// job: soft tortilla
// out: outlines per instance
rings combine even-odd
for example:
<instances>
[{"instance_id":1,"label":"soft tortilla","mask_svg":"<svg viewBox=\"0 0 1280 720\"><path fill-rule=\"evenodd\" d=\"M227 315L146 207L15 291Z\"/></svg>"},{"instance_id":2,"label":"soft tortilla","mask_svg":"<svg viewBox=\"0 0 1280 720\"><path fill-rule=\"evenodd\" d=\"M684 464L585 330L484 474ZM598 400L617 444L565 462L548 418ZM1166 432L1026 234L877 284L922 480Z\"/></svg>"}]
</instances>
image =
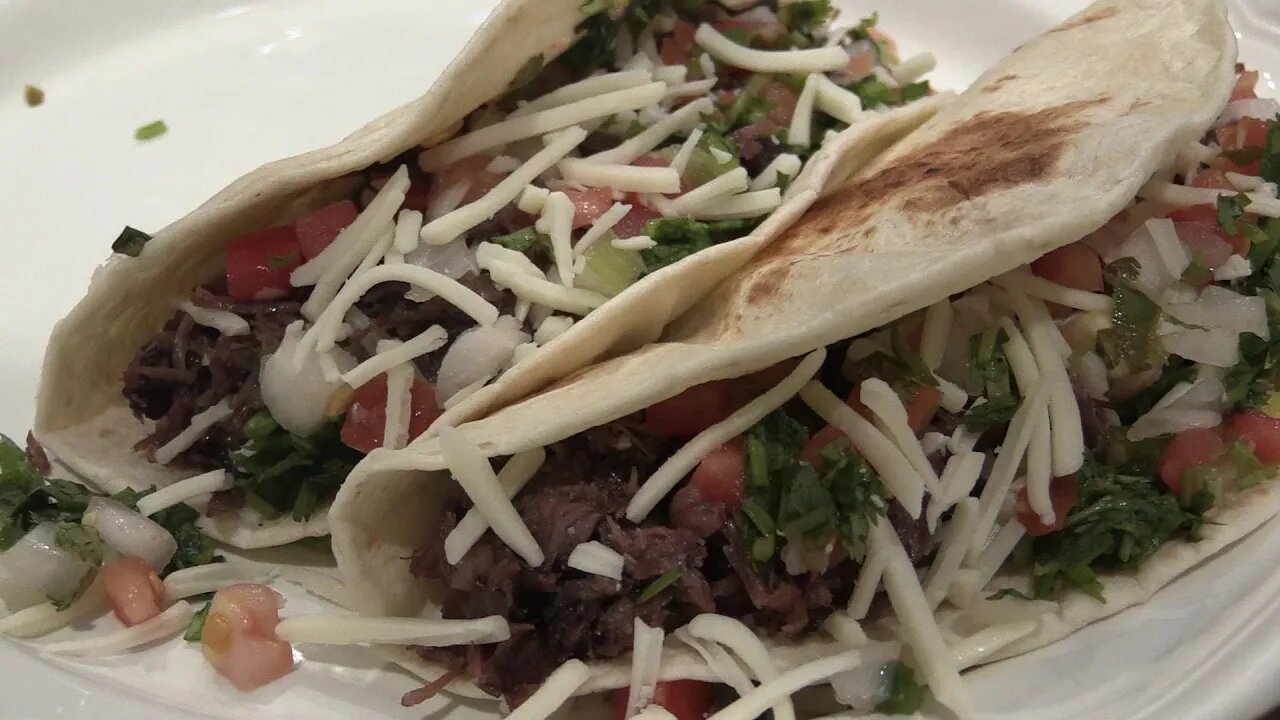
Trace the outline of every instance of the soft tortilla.
<instances>
[{"instance_id":1,"label":"soft tortilla","mask_svg":"<svg viewBox=\"0 0 1280 720\"><path fill-rule=\"evenodd\" d=\"M36 437L64 465L105 491L162 486L193 474L151 463L131 447L150 431L132 417L120 393L120 376L139 346L174 313L174 301L220 273L223 242L249 230L286 223L345 194L343 176L413 148L445 140L468 113L503 93L529 62L556 57L574 42L582 0L507 0L490 17L425 96L370 123L335 146L265 166L234 183L196 211L159 232L138 258L113 257L96 272L86 297L55 327L46 353L35 424ZM824 151L815 156L813 173L789 187L784 205L748 237L718 246L646 277L476 395L448 411L446 422L459 423L513 400L605 356L633 349L656 339L663 328L803 213L823 186L817 179L830 173L835 154ZM305 523L286 518L264 521L250 511L201 523L204 531L240 549L271 546L329 533L328 513L322 509ZM845 133L858 147L841 155L843 173L866 164L933 114L945 99L939 96L881 116Z\"/></svg>"},{"instance_id":2,"label":"soft tortilla","mask_svg":"<svg viewBox=\"0 0 1280 720\"><path fill-rule=\"evenodd\" d=\"M1234 86L1235 40L1221 0L1112 0L1099 3L1014 52L914 134L818 203L799 222L667 330L662 341L568 377L528 399L460 429L491 457L542 446L636 411L696 384L744 375L785 359L870 330L994 277L1087 235L1131 203L1141 185L1210 127ZM333 546L344 581L360 590L363 612L417 615L438 613L435 586L410 576L406 558L433 534L437 495L449 479L437 471L445 467L435 440L426 439L400 452L375 451L357 468L333 505ZM1201 543L1170 543L1136 575L1105 578L1110 603L1068 597L1059 618L1005 651L1023 653L1146 598L1159 587L1241 537L1280 509L1280 490L1271 486L1243 495L1218 510ZM698 658L674 652L662 662L663 677L707 678L707 669ZM626 660L602 664L586 691L628 685ZM781 663L812 652L833 652L831 641L812 640L805 646L776 646ZM470 684L454 683L458 692L476 693Z\"/></svg>"}]
</instances>

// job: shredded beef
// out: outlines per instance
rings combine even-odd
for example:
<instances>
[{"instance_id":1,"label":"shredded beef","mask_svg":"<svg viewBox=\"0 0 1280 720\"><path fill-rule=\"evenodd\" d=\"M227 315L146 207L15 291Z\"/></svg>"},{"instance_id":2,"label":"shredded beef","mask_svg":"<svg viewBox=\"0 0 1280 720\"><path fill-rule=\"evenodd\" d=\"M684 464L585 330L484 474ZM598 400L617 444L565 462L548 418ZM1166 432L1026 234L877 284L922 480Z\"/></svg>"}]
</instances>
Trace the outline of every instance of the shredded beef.
<instances>
[{"instance_id":1,"label":"shredded beef","mask_svg":"<svg viewBox=\"0 0 1280 720\"><path fill-rule=\"evenodd\" d=\"M659 526L624 529L610 519L605 534L609 545L622 554L626 560L626 574L638 580L654 579L676 568L699 568L706 558L706 549L702 539L687 530Z\"/></svg>"},{"instance_id":2,"label":"shredded beef","mask_svg":"<svg viewBox=\"0 0 1280 720\"><path fill-rule=\"evenodd\" d=\"M51 471L51 466L49 460L45 451L41 444L37 441L32 432L29 431L26 437L26 456L28 461L37 471L43 475L48 475Z\"/></svg>"},{"instance_id":3,"label":"shredded beef","mask_svg":"<svg viewBox=\"0 0 1280 720\"><path fill-rule=\"evenodd\" d=\"M673 494L669 510L671 522L674 527L687 530L702 538L708 538L720 531L729 516L729 509L723 502L703 500L697 488L691 484L685 484Z\"/></svg>"},{"instance_id":4,"label":"shredded beef","mask_svg":"<svg viewBox=\"0 0 1280 720\"><path fill-rule=\"evenodd\" d=\"M922 510L918 518L913 519L897 500L891 500L888 504L886 515L897 533L905 550L913 563L917 563L929 555L932 548L932 535L929 531L925 512ZM927 509L928 497L925 501Z\"/></svg>"},{"instance_id":5,"label":"shredded beef","mask_svg":"<svg viewBox=\"0 0 1280 720\"><path fill-rule=\"evenodd\" d=\"M592 538L597 527L604 517L603 493L593 485L579 484L546 488L517 498L517 509L545 554L549 563L555 565L562 563L574 547Z\"/></svg>"}]
</instances>

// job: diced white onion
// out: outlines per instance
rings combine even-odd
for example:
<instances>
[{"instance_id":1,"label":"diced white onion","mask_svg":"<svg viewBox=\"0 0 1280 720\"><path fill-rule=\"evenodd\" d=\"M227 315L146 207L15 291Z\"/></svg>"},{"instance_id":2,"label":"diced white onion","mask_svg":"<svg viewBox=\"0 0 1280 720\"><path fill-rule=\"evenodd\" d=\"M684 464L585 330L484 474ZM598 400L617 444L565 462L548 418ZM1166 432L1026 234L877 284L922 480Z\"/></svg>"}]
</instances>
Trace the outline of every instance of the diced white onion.
<instances>
[{"instance_id":1,"label":"diced white onion","mask_svg":"<svg viewBox=\"0 0 1280 720\"><path fill-rule=\"evenodd\" d=\"M100 573L69 607L62 607L51 602L43 602L18 610L0 618L0 635L7 635L20 638L38 637L92 618L100 614L105 606L105 590Z\"/></svg>"},{"instance_id":2,"label":"diced white onion","mask_svg":"<svg viewBox=\"0 0 1280 720\"><path fill-rule=\"evenodd\" d=\"M441 364L436 385L437 396L443 403L464 387L483 377L493 376L509 363L516 346L529 341L531 336L521 330L520 323L510 316L503 315L492 325L472 328L459 335L446 352Z\"/></svg>"},{"instance_id":3,"label":"diced white onion","mask_svg":"<svg viewBox=\"0 0 1280 720\"><path fill-rule=\"evenodd\" d=\"M1181 322L1203 328L1218 328L1240 333L1251 333L1265 340L1270 337L1264 297L1242 295L1221 286L1208 285L1194 302L1170 303L1162 308L1170 315Z\"/></svg>"},{"instance_id":4,"label":"diced white onion","mask_svg":"<svg viewBox=\"0 0 1280 720\"><path fill-rule=\"evenodd\" d=\"M1096 352L1087 352L1080 355L1076 361L1077 376L1085 392L1093 399L1102 401L1107 399L1109 387L1106 364Z\"/></svg>"},{"instance_id":5,"label":"diced white onion","mask_svg":"<svg viewBox=\"0 0 1280 720\"><path fill-rule=\"evenodd\" d=\"M41 522L16 541L13 545L0 554L0 597L9 611L18 611L44 602L50 598L68 598L76 594L86 573L91 569L90 563L71 550L64 549L57 542L57 525L52 522Z\"/></svg>"},{"instance_id":6,"label":"diced white onion","mask_svg":"<svg viewBox=\"0 0 1280 720\"><path fill-rule=\"evenodd\" d=\"M1253 271L1250 260L1242 256L1233 254L1219 267L1213 272L1213 279L1217 282L1224 282L1250 276Z\"/></svg>"},{"instance_id":7,"label":"diced white onion","mask_svg":"<svg viewBox=\"0 0 1280 720\"><path fill-rule=\"evenodd\" d=\"M567 566L585 573L601 576L620 581L625 562L624 557L615 550L597 541L587 541L576 546L572 549L566 561Z\"/></svg>"},{"instance_id":8,"label":"diced white onion","mask_svg":"<svg viewBox=\"0 0 1280 720\"><path fill-rule=\"evenodd\" d=\"M1234 100L1229 103L1214 125L1220 127L1237 121L1244 118L1253 118L1266 121L1274 120L1280 113L1280 103L1271 98L1248 98L1246 99Z\"/></svg>"},{"instance_id":9,"label":"diced white onion","mask_svg":"<svg viewBox=\"0 0 1280 720\"><path fill-rule=\"evenodd\" d=\"M1225 388L1218 371L1201 367L1194 381L1178 383L1145 414L1136 420L1127 432L1129 439L1136 441L1173 433L1188 429L1215 427L1220 424L1225 403Z\"/></svg>"},{"instance_id":10,"label":"diced white onion","mask_svg":"<svg viewBox=\"0 0 1280 720\"><path fill-rule=\"evenodd\" d=\"M264 403L274 419L285 429L294 434L305 437L317 432L331 420L326 409L331 397L343 385L341 376L331 378L325 371L322 353L301 351L303 321L299 320L289 325L279 346L263 364L259 380ZM355 359L344 350L335 346L329 356L340 373L351 370L356 364Z\"/></svg>"},{"instance_id":11,"label":"diced white onion","mask_svg":"<svg viewBox=\"0 0 1280 720\"><path fill-rule=\"evenodd\" d=\"M156 572L163 571L178 548L176 540L166 529L143 514L127 507L115 500L104 496L95 496L89 501L82 522L95 528L103 542L124 556L134 556L142 559Z\"/></svg>"},{"instance_id":12,"label":"diced white onion","mask_svg":"<svg viewBox=\"0 0 1280 720\"><path fill-rule=\"evenodd\" d=\"M1191 258L1185 246L1178 237L1177 233L1172 220L1165 218L1152 218L1146 222L1147 229L1150 233L1165 268L1172 277L1180 278L1190 264Z\"/></svg>"},{"instance_id":13,"label":"diced white onion","mask_svg":"<svg viewBox=\"0 0 1280 720\"><path fill-rule=\"evenodd\" d=\"M539 345L545 345L569 330L574 323L574 319L566 316L554 315L547 318L540 323L534 334L533 340Z\"/></svg>"},{"instance_id":14,"label":"diced white onion","mask_svg":"<svg viewBox=\"0 0 1280 720\"><path fill-rule=\"evenodd\" d=\"M1167 352L1201 364L1222 368L1229 368L1238 363L1240 358L1238 336L1236 332L1219 328L1201 329L1189 328L1162 321L1158 330L1161 344Z\"/></svg>"}]
</instances>

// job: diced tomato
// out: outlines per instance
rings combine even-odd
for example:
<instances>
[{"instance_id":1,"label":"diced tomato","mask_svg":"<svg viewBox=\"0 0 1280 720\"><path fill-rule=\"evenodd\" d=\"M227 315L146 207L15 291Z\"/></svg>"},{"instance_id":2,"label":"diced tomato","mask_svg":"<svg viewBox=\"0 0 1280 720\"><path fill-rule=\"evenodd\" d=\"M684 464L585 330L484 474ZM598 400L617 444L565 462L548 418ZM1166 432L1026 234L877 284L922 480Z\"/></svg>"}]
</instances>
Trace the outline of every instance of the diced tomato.
<instances>
[{"instance_id":1,"label":"diced tomato","mask_svg":"<svg viewBox=\"0 0 1280 720\"><path fill-rule=\"evenodd\" d=\"M821 468L823 464L821 454L823 449L835 442L840 441L846 437L842 431L832 426L827 426L815 433L806 443L800 454L799 459L817 468Z\"/></svg>"},{"instance_id":2,"label":"diced tomato","mask_svg":"<svg viewBox=\"0 0 1280 720\"><path fill-rule=\"evenodd\" d=\"M788 359L761 370L736 379L732 382L734 398L739 406L748 402L774 387L788 376L797 367L798 359Z\"/></svg>"},{"instance_id":3,"label":"diced tomato","mask_svg":"<svg viewBox=\"0 0 1280 720\"><path fill-rule=\"evenodd\" d=\"M602 215L611 208L614 203L612 191L606 188L588 188L583 190L569 189L562 190L573 204L575 209L573 225L575 229L589 227Z\"/></svg>"},{"instance_id":4,"label":"diced tomato","mask_svg":"<svg viewBox=\"0 0 1280 720\"><path fill-rule=\"evenodd\" d=\"M128 556L107 563L100 569L108 604L119 621L126 626L131 627L159 615L165 604L164 587L157 574L143 558Z\"/></svg>"},{"instance_id":5,"label":"diced tomato","mask_svg":"<svg viewBox=\"0 0 1280 720\"><path fill-rule=\"evenodd\" d=\"M291 291L289 279L291 271L302 263L301 252L294 228L287 226L251 232L231 240L227 245L225 262L228 293L234 299L244 301L279 299L288 296Z\"/></svg>"},{"instance_id":6,"label":"diced tomato","mask_svg":"<svg viewBox=\"0 0 1280 720\"><path fill-rule=\"evenodd\" d=\"M642 155L633 162L632 165L643 167L666 167L670 166L672 158L662 153L653 152Z\"/></svg>"},{"instance_id":7,"label":"diced tomato","mask_svg":"<svg viewBox=\"0 0 1280 720\"><path fill-rule=\"evenodd\" d=\"M632 203L632 208L613 228L614 235L618 237L636 237L644 234L646 224L649 220L661 217L660 213L656 212L645 206L637 203Z\"/></svg>"},{"instance_id":8,"label":"diced tomato","mask_svg":"<svg viewBox=\"0 0 1280 720\"><path fill-rule=\"evenodd\" d=\"M1078 484L1076 474L1053 478L1050 485L1050 498L1055 516L1054 525L1045 525L1038 514L1030 508L1026 487L1022 488L1017 497L1016 506L1018 520L1026 528L1028 536L1037 537L1061 530L1065 525L1068 513L1075 507L1078 500Z\"/></svg>"},{"instance_id":9,"label":"diced tomato","mask_svg":"<svg viewBox=\"0 0 1280 720\"><path fill-rule=\"evenodd\" d=\"M736 439L714 450L703 458L693 473L690 482L697 490L702 499L724 503L733 509L740 506L744 492L746 468L745 452L740 439Z\"/></svg>"},{"instance_id":10,"label":"diced tomato","mask_svg":"<svg viewBox=\"0 0 1280 720\"><path fill-rule=\"evenodd\" d=\"M248 692L288 674L294 668L291 644L275 636L275 629L279 622L279 609L283 601L275 591L262 584L240 584L224 588L215 594L201 636L203 654L217 672L225 677L240 691Z\"/></svg>"},{"instance_id":11,"label":"diced tomato","mask_svg":"<svg viewBox=\"0 0 1280 720\"><path fill-rule=\"evenodd\" d=\"M1199 222L1191 223L1175 223L1175 229L1179 238L1187 249L1192 253L1192 257L1211 271L1221 267L1235 251L1235 247L1224 239L1225 234L1217 223L1211 225ZM1211 277L1204 280L1204 284L1213 281ZM1243 240L1247 246L1247 240L1237 238Z\"/></svg>"},{"instance_id":12,"label":"diced tomato","mask_svg":"<svg viewBox=\"0 0 1280 720\"><path fill-rule=\"evenodd\" d=\"M941 390L931 387L919 386L912 397L905 405L909 425L916 434L920 434L933 418L939 409L943 396Z\"/></svg>"},{"instance_id":13,"label":"diced tomato","mask_svg":"<svg viewBox=\"0 0 1280 720\"><path fill-rule=\"evenodd\" d=\"M487 169L494 158L481 154L461 159L443 168L433 176L428 199L428 205L441 195L460 183L466 182L469 186L460 202L467 203L477 200L499 183L504 178L505 174L491 172Z\"/></svg>"},{"instance_id":14,"label":"diced tomato","mask_svg":"<svg viewBox=\"0 0 1280 720\"><path fill-rule=\"evenodd\" d=\"M780 82L772 82L765 86L761 94L762 98L771 103L772 107L766 117L778 126L784 126L789 125L799 99L798 94L790 87Z\"/></svg>"},{"instance_id":15,"label":"diced tomato","mask_svg":"<svg viewBox=\"0 0 1280 720\"><path fill-rule=\"evenodd\" d=\"M1218 214L1215 206L1207 204L1201 204L1173 210L1168 213L1166 217L1177 223L1190 222L1218 225Z\"/></svg>"},{"instance_id":16,"label":"diced tomato","mask_svg":"<svg viewBox=\"0 0 1280 720\"><path fill-rule=\"evenodd\" d=\"M730 383L722 381L716 381L692 387L675 396L652 405L645 411L644 420L645 426L656 434L673 437L691 437L728 417L734 411L735 407Z\"/></svg>"},{"instance_id":17,"label":"diced tomato","mask_svg":"<svg viewBox=\"0 0 1280 720\"><path fill-rule=\"evenodd\" d=\"M320 254L337 237L341 230L350 225L357 218L358 210L351 200L341 200L318 210L296 222L295 227L297 237L303 257L309 260Z\"/></svg>"},{"instance_id":18,"label":"diced tomato","mask_svg":"<svg viewBox=\"0 0 1280 720\"><path fill-rule=\"evenodd\" d=\"M860 80L872 74L877 62L877 55L875 50L868 46L864 46L862 50L851 55L848 63L843 70L853 80Z\"/></svg>"},{"instance_id":19,"label":"diced tomato","mask_svg":"<svg viewBox=\"0 0 1280 720\"><path fill-rule=\"evenodd\" d=\"M690 60L694 43L695 28L693 24L678 18L671 33L662 40L660 51L660 55L664 64L669 65L684 65Z\"/></svg>"},{"instance_id":20,"label":"diced tomato","mask_svg":"<svg viewBox=\"0 0 1280 720\"><path fill-rule=\"evenodd\" d=\"M1280 419L1257 410L1247 410L1233 414L1226 422L1229 430L1251 448L1260 462L1267 465L1280 463Z\"/></svg>"},{"instance_id":21,"label":"diced tomato","mask_svg":"<svg viewBox=\"0 0 1280 720\"><path fill-rule=\"evenodd\" d=\"M707 715L711 701L711 683L691 680L677 680L657 683L654 689L653 703L664 708L678 720L703 720ZM620 688L615 690L612 697L613 711L613 720L624 720L629 698L629 688Z\"/></svg>"},{"instance_id":22,"label":"diced tomato","mask_svg":"<svg viewBox=\"0 0 1280 720\"><path fill-rule=\"evenodd\" d=\"M1190 469L1212 464L1224 453L1225 442L1215 430L1198 428L1182 431L1174 435L1163 451L1157 465L1158 472L1162 480L1175 495L1181 492L1184 473Z\"/></svg>"},{"instance_id":23,"label":"diced tomato","mask_svg":"<svg viewBox=\"0 0 1280 720\"><path fill-rule=\"evenodd\" d=\"M1218 128L1215 133L1223 152L1238 152L1244 150L1265 148L1267 135L1271 124L1258 118L1245 117L1236 122ZM1261 159L1255 160L1245 163L1238 163L1228 158L1222 158L1222 169L1249 175L1258 175L1261 170Z\"/></svg>"},{"instance_id":24,"label":"diced tomato","mask_svg":"<svg viewBox=\"0 0 1280 720\"><path fill-rule=\"evenodd\" d=\"M1190 185L1197 188L1208 189L1231 190L1235 188L1228 179L1223 171L1212 169L1204 169L1196 174L1192 179Z\"/></svg>"},{"instance_id":25,"label":"diced tomato","mask_svg":"<svg viewBox=\"0 0 1280 720\"><path fill-rule=\"evenodd\" d=\"M1231 101L1257 98L1256 87L1259 77L1259 71L1245 71L1238 76L1237 81L1230 98Z\"/></svg>"},{"instance_id":26,"label":"diced tomato","mask_svg":"<svg viewBox=\"0 0 1280 720\"><path fill-rule=\"evenodd\" d=\"M1166 216L1174 221L1181 240L1193 251L1198 250L1211 253L1202 261L1207 262L1208 257L1216 257L1221 251L1221 247L1214 250L1208 247L1201 247L1201 239L1189 236L1204 234L1207 230L1229 246L1231 253L1244 255L1249 250L1249 241L1241 234L1229 235L1220 223L1217 209L1214 205L1202 204L1172 211ZM1246 213L1243 219L1248 222L1256 221L1256 217ZM1198 225L1202 227L1184 228L1183 224ZM1210 266L1216 270L1217 265Z\"/></svg>"},{"instance_id":27,"label":"diced tomato","mask_svg":"<svg viewBox=\"0 0 1280 720\"><path fill-rule=\"evenodd\" d=\"M1057 249L1032 262L1031 267L1033 274L1062 286L1090 292L1101 292L1104 288L1104 282L1101 261L1096 250L1087 245L1078 242Z\"/></svg>"},{"instance_id":28,"label":"diced tomato","mask_svg":"<svg viewBox=\"0 0 1280 720\"><path fill-rule=\"evenodd\" d=\"M382 446L386 420L387 387L385 374L381 374L356 390L354 400L345 417L341 431L341 437L345 445L367 454L374 449ZM411 393L410 440L422 434L442 412L437 403L434 386L420 378L415 380Z\"/></svg>"}]
</instances>

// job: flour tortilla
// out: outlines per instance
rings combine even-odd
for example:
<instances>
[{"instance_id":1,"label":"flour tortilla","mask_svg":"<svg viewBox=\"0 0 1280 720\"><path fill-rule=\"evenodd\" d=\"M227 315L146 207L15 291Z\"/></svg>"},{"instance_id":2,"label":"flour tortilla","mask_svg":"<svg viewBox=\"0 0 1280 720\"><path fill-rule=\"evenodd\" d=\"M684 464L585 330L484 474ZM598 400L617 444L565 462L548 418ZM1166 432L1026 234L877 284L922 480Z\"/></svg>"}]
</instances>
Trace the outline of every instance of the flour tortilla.
<instances>
[{"instance_id":1,"label":"flour tortilla","mask_svg":"<svg viewBox=\"0 0 1280 720\"><path fill-rule=\"evenodd\" d=\"M223 243L247 231L287 223L348 193L344 176L422 145L429 146L450 137L466 114L504 93L523 68L555 58L574 43L582 0L507 0L489 18L427 94L365 126L335 146L265 166L231 185L191 214L160 231L137 258L114 256L96 272L86 297L55 328L47 350L38 399L35 435L56 459L105 492L163 486L193 474L152 463L131 448L151 431L132 417L121 394L120 376L136 351L174 313L174 302L222 272ZM445 422L460 423L517 398L603 357L638 347L657 338L663 326L680 314L802 214L823 188L818 178L856 171L931 116L947 98L939 96L881 115L843 134L844 144L857 146L839 155L823 151L815 155L810 172L789 187L784 204L748 237L721 245L644 278L480 392L448 411ZM329 533L328 510L322 509L305 523L286 518L264 520L251 510L202 522L202 529L215 538L241 548L273 546ZM837 156L844 165L832 170Z\"/></svg>"},{"instance_id":2,"label":"flour tortilla","mask_svg":"<svg viewBox=\"0 0 1280 720\"><path fill-rule=\"evenodd\" d=\"M1202 136L1226 103L1235 80L1235 40L1221 0L1112 0L1099 3L1015 51L912 135L815 204L801 220L667 329L659 342L569 376L521 402L459 428L490 457L546 445L639 410L699 383L741 376L839 340L867 332L1080 239L1126 208L1149 177L1172 165L1179 151ZM359 590L363 613L438 615L440 587L411 577L406 558L434 534L440 496L449 482L437 442L427 438L401 451L375 451L356 469L333 505L333 546L344 581ZM1245 494L1219 508L1200 543L1170 543L1136 575L1104 578L1110 603L1070 596L1038 632L1007 649L1006 654L1028 651L1150 596L1156 589L1241 537L1280 509L1280 491L1270 485ZM663 677L709 679L705 665L695 657L673 651L662 663ZM601 664L587 691L628 685L630 666L624 660ZM778 645L771 649L784 667L798 658L836 651L832 642L814 639L802 646ZM476 687L456 681L453 690L474 696Z\"/></svg>"}]
</instances>

